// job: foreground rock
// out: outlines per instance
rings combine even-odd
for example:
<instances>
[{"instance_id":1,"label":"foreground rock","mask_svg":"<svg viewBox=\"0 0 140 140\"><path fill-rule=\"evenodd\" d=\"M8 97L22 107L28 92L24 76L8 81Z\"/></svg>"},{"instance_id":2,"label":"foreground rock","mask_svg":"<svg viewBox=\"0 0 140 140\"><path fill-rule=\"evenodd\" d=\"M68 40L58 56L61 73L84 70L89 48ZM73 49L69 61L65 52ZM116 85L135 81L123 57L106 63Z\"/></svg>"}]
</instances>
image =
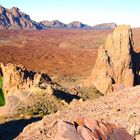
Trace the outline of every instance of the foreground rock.
<instances>
[{"instance_id":1,"label":"foreground rock","mask_svg":"<svg viewBox=\"0 0 140 140\"><path fill-rule=\"evenodd\" d=\"M51 127L46 125L44 121L42 121L35 124L37 125L32 126L32 125L25 128L23 132L15 139L17 140L32 140L35 138L39 140L47 140L51 139L60 140L98 140L102 139L103 140L133 140L133 138L125 129L115 125L109 123L102 120L103 121L95 121L97 120L82 117L78 117L75 121L76 122L72 123L60 120L58 121L54 121L53 124ZM53 130L55 126L56 127L54 133L56 133L57 134L52 137L49 137L48 131L50 131L49 128L50 130L52 126L53 127ZM41 129L40 129L36 126L39 125ZM53 138L54 137L56 138Z\"/></svg>"},{"instance_id":2,"label":"foreground rock","mask_svg":"<svg viewBox=\"0 0 140 140\"><path fill-rule=\"evenodd\" d=\"M96 63L94 67L91 75L86 82L86 85L91 85L91 84L95 85L95 87L103 93L111 92L111 91L125 87L131 87L138 83L136 81L136 72L138 68L136 68L136 63L134 59L134 56L135 54L133 50L133 44L134 44L133 40L132 31L130 27L131 26L127 26L123 25L116 28L113 33L108 36L106 41L105 44L106 45L101 46L98 51L98 57L96 61Z\"/></svg>"},{"instance_id":3,"label":"foreground rock","mask_svg":"<svg viewBox=\"0 0 140 140\"><path fill-rule=\"evenodd\" d=\"M89 132L87 132L84 127L82 132L80 131L75 131L75 125L70 125L65 122L73 122L77 116L86 116L89 118L93 118L99 122L104 123L109 122L111 123L107 123L110 128L111 124L116 124L111 127L115 127L115 130L119 128L126 128L127 132L129 132L129 134L123 129L118 129L121 131L115 131L114 135L112 136L119 136L116 134L127 134L124 136L129 136L130 133L133 136L138 137L140 133L140 113L139 109L140 103L140 95L139 97L140 86L136 86L136 87L129 88L118 92L114 92L113 94L108 94L95 100L94 102L89 100L88 100L84 102L74 102L70 105L69 109L64 110L60 112L54 113L56 114L46 116L40 121L27 126L23 131L18 138L18 139L22 140L28 140L28 139L32 140L35 138L40 140L42 139L53 140L56 136L56 134L62 138L63 134L74 136L76 132L76 137L78 132L79 133L86 132L84 133L85 135ZM76 122L82 126L85 122L87 127L91 129L93 125L92 124L98 128L96 124L97 124L95 120L94 122L93 120L88 123L86 123L90 121L85 121L87 118L83 118L81 119L76 119L75 123ZM104 126L100 129L106 132ZM125 140L123 136L123 138L119 140ZM60 121L58 120L64 120L62 121L58 122Z\"/></svg>"},{"instance_id":4,"label":"foreground rock","mask_svg":"<svg viewBox=\"0 0 140 140\"><path fill-rule=\"evenodd\" d=\"M131 140L134 138L129 134L128 134L126 130L122 128L120 128L114 125L107 122L101 121L97 121L92 119L86 118L79 118L73 123L75 124L71 124L67 122L59 121L58 124L58 131L56 135L55 140L101 140L99 139L106 140Z\"/></svg>"}]
</instances>

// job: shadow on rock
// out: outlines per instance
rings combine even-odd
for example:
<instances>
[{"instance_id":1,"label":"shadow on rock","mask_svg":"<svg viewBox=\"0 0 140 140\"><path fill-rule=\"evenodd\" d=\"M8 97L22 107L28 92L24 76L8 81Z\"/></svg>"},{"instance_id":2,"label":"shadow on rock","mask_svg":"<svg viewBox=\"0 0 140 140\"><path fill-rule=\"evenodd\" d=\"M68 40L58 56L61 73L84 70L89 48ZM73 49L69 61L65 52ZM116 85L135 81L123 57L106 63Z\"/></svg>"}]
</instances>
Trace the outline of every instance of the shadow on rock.
<instances>
[{"instance_id":1,"label":"shadow on rock","mask_svg":"<svg viewBox=\"0 0 140 140\"><path fill-rule=\"evenodd\" d=\"M54 94L53 95L59 99L65 100L68 104L69 103L74 99L78 99L82 98L79 96L70 94L60 90L55 90Z\"/></svg>"},{"instance_id":2,"label":"shadow on rock","mask_svg":"<svg viewBox=\"0 0 140 140\"><path fill-rule=\"evenodd\" d=\"M134 76L134 85L140 85L140 62L139 64L140 58L140 53L138 53L134 51L133 52L132 58L133 60L134 66L133 67L133 71L135 75Z\"/></svg>"},{"instance_id":3,"label":"shadow on rock","mask_svg":"<svg viewBox=\"0 0 140 140\"><path fill-rule=\"evenodd\" d=\"M41 117L37 118L33 118L26 120L28 119L24 119L13 121L7 122L3 124L0 124L0 140L12 140L18 136L22 131L24 128L25 127L33 122L34 122L38 121L42 119Z\"/></svg>"}]
</instances>

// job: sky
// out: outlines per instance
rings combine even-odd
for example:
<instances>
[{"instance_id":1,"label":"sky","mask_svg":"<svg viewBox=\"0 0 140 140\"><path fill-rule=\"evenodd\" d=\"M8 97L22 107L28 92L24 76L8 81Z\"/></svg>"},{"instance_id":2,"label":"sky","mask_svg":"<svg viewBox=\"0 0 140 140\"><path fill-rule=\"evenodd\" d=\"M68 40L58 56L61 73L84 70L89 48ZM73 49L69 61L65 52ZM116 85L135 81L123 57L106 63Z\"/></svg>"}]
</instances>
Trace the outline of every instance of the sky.
<instances>
[{"instance_id":1,"label":"sky","mask_svg":"<svg viewBox=\"0 0 140 140\"><path fill-rule=\"evenodd\" d=\"M114 22L117 24L129 24L133 27L140 27L140 0L0 0L0 5L4 6L6 8L10 8L14 6L17 7L23 12L30 15L31 18L36 21L49 20L59 20L65 23L68 23L72 21L80 21L87 24L91 25L91 26L102 23Z\"/></svg>"}]
</instances>

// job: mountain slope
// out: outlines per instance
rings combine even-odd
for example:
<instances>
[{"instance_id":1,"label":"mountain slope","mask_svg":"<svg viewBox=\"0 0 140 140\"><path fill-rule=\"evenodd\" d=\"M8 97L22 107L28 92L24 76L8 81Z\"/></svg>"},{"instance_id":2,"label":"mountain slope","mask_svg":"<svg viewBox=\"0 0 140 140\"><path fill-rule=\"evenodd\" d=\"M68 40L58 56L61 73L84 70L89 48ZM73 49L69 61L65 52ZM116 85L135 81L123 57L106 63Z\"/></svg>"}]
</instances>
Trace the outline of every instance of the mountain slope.
<instances>
[{"instance_id":1,"label":"mountain slope","mask_svg":"<svg viewBox=\"0 0 140 140\"><path fill-rule=\"evenodd\" d=\"M114 23L102 23L104 24L99 24L92 27L93 29L98 30L111 30L116 28L118 26Z\"/></svg>"},{"instance_id":2,"label":"mountain slope","mask_svg":"<svg viewBox=\"0 0 140 140\"><path fill-rule=\"evenodd\" d=\"M31 19L30 20L30 16L20 11L18 8L14 7L10 9L7 9L1 6L0 7L0 28L3 29L3 28L6 29L4 28L9 29L38 29L40 30L45 28L45 26L36 22Z\"/></svg>"},{"instance_id":3,"label":"mountain slope","mask_svg":"<svg viewBox=\"0 0 140 140\"><path fill-rule=\"evenodd\" d=\"M31 19L30 16L20 11L20 9L16 7L10 8L12 9L7 9L3 7L0 4L0 29L36 29L40 30L48 28L58 28L75 29L87 29L104 30L111 30L115 28L116 28L117 25L114 23L107 23L96 25L92 27L79 21L74 21L68 24L66 24L58 20L48 21L46 20L42 21L39 23Z\"/></svg>"},{"instance_id":4,"label":"mountain slope","mask_svg":"<svg viewBox=\"0 0 140 140\"><path fill-rule=\"evenodd\" d=\"M85 28L83 29L92 28L90 26L82 23L78 21L74 21L70 23L66 26L69 28Z\"/></svg>"},{"instance_id":5,"label":"mountain slope","mask_svg":"<svg viewBox=\"0 0 140 140\"><path fill-rule=\"evenodd\" d=\"M47 21L44 21L40 22L40 23L49 28L64 28L75 29L79 28L77 29L83 29L81 28L86 29L90 28L92 27L86 24L82 24L84 23L78 21L74 21L68 24L66 24L62 22L57 20L49 21L45 20Z\"/></svg>"},{"instance_id":6,"label":"mountain slope","mask_svg":"<svg viewBox=\"0 0 140 140\"><path fill-rule=\"evenodd\" d=\"M49 28L66 28L66 24L63 23L63 22L56 20L50 21L44 20L46 21L39 22Z\"/></svg>"}]
</instances>

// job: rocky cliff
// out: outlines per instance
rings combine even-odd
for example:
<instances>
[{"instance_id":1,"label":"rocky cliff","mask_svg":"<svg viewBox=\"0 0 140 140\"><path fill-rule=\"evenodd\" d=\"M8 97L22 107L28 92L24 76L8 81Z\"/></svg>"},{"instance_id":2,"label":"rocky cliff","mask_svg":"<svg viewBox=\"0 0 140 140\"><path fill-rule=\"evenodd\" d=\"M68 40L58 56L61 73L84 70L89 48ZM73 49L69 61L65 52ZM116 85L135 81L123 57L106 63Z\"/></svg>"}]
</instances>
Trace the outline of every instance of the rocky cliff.
<instances>
[{"instance_id":1,"label":"rocky cliff","mask_svg":"<svg viewBox=\"0 0 140 140\"><path fill-rule=\"evenodd\" d=\"M3 29L38 29L40 30L45 28L45 26L36 22L31 19L30 20L30 16L22 12L16 7L10 8L12 9L7 9L1 6L0 7L0 28Z\"/></svg>"},{"instance_id":2,"label":"rocky cliff","mask_svg":"<svg viewBox=\"0 0 140 140\"><path fill-rule=\"evenodd\" d=\"M86 84L87 85L93 84L99 90L103 93L111 92L112 91L120 88L133 86L137 84L138 72L139 66L137 66L137 61L138 57L137 54L133 50L133 43L134 45L132 31L130 27L131 26L121 25L115 29L113 33L108 36L104 45L99 48L98 53L98 57L96 61L96 63L93 69L91 76L87 79ZM137 60L136 57L136 55L137 56Z\"/></svg>"}]
</instances>

